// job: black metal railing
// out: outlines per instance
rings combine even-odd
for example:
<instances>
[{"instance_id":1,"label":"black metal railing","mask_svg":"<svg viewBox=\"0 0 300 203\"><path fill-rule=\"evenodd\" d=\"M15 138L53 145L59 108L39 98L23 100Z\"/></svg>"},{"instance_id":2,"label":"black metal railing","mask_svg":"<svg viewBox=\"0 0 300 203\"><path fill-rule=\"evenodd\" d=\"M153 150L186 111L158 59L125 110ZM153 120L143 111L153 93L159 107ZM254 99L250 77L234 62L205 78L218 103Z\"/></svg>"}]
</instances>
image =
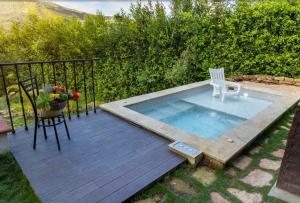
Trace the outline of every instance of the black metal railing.
<instances>
[{"instance_id":1,"label":"black metal railing","mask_svg":"<svg viewBox=\"0 0 300 203\"><path fill-rule=\"evenodd\" d=\"M15 123L12 109L23 114L18 116L21 117L24 126L27 131L28 127L28 114L26 106L26 99L24 97L20 87L18 81L25 79L34 75L36 76L40 87L44 86L48 84L57 85L65 87L67 91L73 90L81 93L81 99L75 103L75 110L70 104L70 102L67 103L66 112L70 120L73 112L79 117L81 112L84 111L87 116L91 108L96 114L96 93L95 88L99 72L95 72L94 67L99 63L99 59L95 58L92 59L80 59L66 60L44 61L21 62L9 63L0 63L0 76L2 79L0 82L0 98L4 96L7 109L8 117L13 132L15 132ZM11 107L15 106L16 110Z\"/></svg>"}]
</instances>

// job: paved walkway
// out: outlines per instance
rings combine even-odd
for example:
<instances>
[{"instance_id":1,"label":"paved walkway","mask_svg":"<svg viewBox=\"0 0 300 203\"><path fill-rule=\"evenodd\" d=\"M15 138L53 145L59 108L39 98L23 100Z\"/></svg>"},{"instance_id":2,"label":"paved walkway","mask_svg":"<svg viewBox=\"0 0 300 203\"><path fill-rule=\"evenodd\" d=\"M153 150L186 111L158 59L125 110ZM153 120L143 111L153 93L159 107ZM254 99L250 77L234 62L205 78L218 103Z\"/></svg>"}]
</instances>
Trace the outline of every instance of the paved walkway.
<instances>
[{"instance_id":1,"label":"paved walkway","mask_svg":"<svg viewBox=\"0 0 300 203\"><path fill-rule=\"evenodd\" d=\"M18 129L16 135L11 135L9 139L11 150L36 193L43 202L120 202L130 197L163 175L183 162L184 160L170 152L167 147L168 141L161 138L152 133L128 123L103 111L100 111L96 114L90 113L90 115L72 119L68 124L72 141L68 140L62 124L58 129L61 145L61 153L57 149L55 138L52 129L49 129L48 140L44 140L41 127L38 132L37 148L35 152L32 148L33 135L33 129L26 131L22 129Z\"/></svg>"}]
</instances>

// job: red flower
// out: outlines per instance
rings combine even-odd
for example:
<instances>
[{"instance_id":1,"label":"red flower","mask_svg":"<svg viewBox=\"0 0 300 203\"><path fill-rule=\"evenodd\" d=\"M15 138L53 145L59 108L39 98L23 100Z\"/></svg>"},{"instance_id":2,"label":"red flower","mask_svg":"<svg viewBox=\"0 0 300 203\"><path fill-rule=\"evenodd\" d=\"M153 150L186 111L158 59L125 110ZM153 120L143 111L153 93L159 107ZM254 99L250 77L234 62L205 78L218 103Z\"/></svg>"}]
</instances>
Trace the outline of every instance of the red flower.
<instances>
[{"instance_id":1,"label":"red flower","mask_svg":"<svg viewBox=\"0 0 300 203\"><path fill-rule=\"evenodd\" d=\"M59 91L65 93L66 91L66 89L62 87L56 86L54 86L52 87L53 91Z\"/></svg>"},{"instance_id":2,"label":"red flower","mask_svg":"<svg viewBox=\"0 0 300 203\"><path fill-rule=\"evenodd\" d=\"M65 93L66 91L66 89L61 87L60 88L59 86L58 91Z\"/></svg>"},{"instance_id":3,"label":"red flower","mask_svg":"<svg viewBox=\"0 0 300 203\"><path fill-rule=\"evenodd\" d=\"M72 97L74 101L77 101L79 99L80 95L78 92L74 91L72 93Z\"/></svg>"},{"instance_id":4,"label":"red flower","mask_svg":"<svg viewBox=\"0 0 300 203\"><path fill-rule=\"evenodd\" d=\"M56 91L60 88L57 86L53 86L52 90L53 89L55 91Z\"/></svg>"}]
</instances>

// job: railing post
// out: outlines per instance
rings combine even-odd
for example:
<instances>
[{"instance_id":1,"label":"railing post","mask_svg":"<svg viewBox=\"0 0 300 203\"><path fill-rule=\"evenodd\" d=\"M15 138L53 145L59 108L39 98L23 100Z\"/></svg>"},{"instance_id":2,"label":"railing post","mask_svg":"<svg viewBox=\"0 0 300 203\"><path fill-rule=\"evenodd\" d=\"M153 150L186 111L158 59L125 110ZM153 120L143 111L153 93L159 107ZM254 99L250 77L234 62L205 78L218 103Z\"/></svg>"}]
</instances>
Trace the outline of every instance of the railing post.
<instances>
[{"instance_id":1,"label":"railing post","mask_svg":"<svg viewBox=\"0 0 300 203\"><path fill-rule=\"evenodd\" d=\"M56 63L52 63L53 73L53 78L55 86L57 85L56 78L55 64Z\"/></svg>"},{"instance_id":2,"label":"railing post","mask_svg":"<svg viewBox=\"0 0 300 203\"><path fill-rule=\"evenodd\" d=\"M43 86L45 87L46 84L45 83L44 68L44 63L39 64L41 65L42 79Z\"/></svg>"},{"instance_id":3,"label":"railing post","mask_svg":"<svg viewBox=\"0 0 300 203\"><path fill-rule=\"evenodd\" d=\"M83 74L84 88L85 101L86 111L86 115L88 115L88 111L87 100L87 93L86 80L85 65L85 61L82 61L83 69Z\"/></svg>"},{"instance_id":4,"label":"railing post","mask_svg":"<svg viewBox=\"0 0 300 203\"><path fill-rule=\"evenodd\" d=\"M95 61L91 60L91 64L92 78L92 93L93 99L94 113L96 113L96 107L95 96L95 92L94 77L94 62Z\"/></svg>"},{"instance_id":5,"label":"railing post","mask_svg":"<svg viewBox=\"0 0 300 203\"><path fill-rule=\"evenodd\" d=\"M19 95L22 108L23 117L25 128L25 130L28 130L27 122L25 112L23 99L22 92L19 82L20 78L19 77L19 73L18 66L19 65L15 64L15 68L17 79L18 87L19 91Z\"/></svg>"},{"instance_id":6,"label":"railing post","mask_svg":"<svg viewBox=\"0 0 300 203\"><path fill-rule=\"evenodd\" d=\"M10 102L7 91L6 83L5 78L5 74L3 70L3 66L0 66L1 70L1 71L3 82L4 89L6 98L6 102L9 114L11 124L12 132L15 133L14 125L13 122L11 113Z\"/></svg>"},{"instance_id":7,"label":"railing post","mask_svg":"<svg viewBox=\"0 0 300 203\"><path fill-rule=\"evenodd\" d=\"M30 77L31 78L32 78L32 72L31 64L28 64L29 73ZM33 90L32 93L33 93L33 97L34 101L36 100L35 91ZM32 89L35 89L34 88L33 84L34 84L32 79L31 80L32 85Z\"/></svg>"},{"instance_id":8,"label":"railing post","mask_svg":"<svg viewBox=\"0 0 300 203\"><path fill-rule=\"evenodd\" d=\"M68 92L68 88L67 75L66 64L67 63L63 62L64 76L66 91L67 92ZM69 100L67 100L67 106L68 114L68 118L71 119L70 111Z\"/></svg>"},{"instance_id":9,"label":"railing post","mask_svg":"<svg viewBox=\"0 0 300 203\"><path fill-rule=\"evenodd\" d=\"M73 65L73 69L74 83L75 90L77 93L78 89L77 86L76 71L76 63L74 60ZM76 103L77 117L79 117L78 100L77 99Z\"/></svg>"}]
</instances>

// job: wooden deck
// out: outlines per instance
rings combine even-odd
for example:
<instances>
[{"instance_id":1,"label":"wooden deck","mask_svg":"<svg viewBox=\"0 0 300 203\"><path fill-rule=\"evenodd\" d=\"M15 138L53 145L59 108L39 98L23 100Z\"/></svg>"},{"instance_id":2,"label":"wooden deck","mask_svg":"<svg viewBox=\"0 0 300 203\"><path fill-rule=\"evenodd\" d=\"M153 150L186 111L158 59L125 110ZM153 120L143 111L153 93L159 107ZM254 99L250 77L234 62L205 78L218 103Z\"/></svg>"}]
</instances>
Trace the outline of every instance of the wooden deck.
<instances>
[{"instance_id":1,"label":"wooden deck","mask_svg":"<svg viewBox=\"0 0 300 203\"><path fill-rule=\"evenodd\" d=\"M68 140L62 124L58 129L61 147L61 152L58 151L53 132L51 128L48 129L48 140L45 142L42 132L42 128L38 129L38 133L37 148L35 152L32 148L33 134L33 130L31 127L28 132L22 129L18 129L15 135L10 135L9 140L11 150L36 193L43 202L107 202L111 203L124 201L184 161L183 159L170 152L167 147L168 141L152 133L128 123L121 119L99 110L97 114L91 113L87 116L84 115L79 118L74 117L68 124L71 137L71 141Z\"/></svg>"}]
</instances>

